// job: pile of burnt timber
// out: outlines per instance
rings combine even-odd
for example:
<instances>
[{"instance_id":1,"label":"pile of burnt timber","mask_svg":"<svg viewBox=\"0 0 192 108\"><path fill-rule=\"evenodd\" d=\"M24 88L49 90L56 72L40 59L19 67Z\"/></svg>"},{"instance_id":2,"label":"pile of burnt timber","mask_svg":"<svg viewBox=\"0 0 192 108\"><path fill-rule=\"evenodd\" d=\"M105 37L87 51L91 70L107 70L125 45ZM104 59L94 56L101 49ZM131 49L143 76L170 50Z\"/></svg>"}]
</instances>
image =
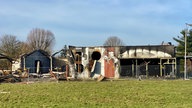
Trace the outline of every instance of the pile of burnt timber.
<instances>
[{"instance_id":1,"label":"pile of burnt timber","mask_svg":"<svg viewBox=\"0 0 192 108\"><path fill-rule=\"evenodd\" d=\"M0 75L0 83L10 83L21 82L21 78L12 74L8 74L6 75Z\"/></svg>"}]
</instances>

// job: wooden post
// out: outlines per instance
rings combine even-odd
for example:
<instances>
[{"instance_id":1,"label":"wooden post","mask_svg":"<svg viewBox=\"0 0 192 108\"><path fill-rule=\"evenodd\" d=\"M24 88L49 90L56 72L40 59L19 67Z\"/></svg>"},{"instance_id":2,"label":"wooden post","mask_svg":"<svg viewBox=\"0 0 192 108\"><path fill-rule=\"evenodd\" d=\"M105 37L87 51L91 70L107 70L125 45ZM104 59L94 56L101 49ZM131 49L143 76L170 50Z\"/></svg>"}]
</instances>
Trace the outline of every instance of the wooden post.
<instances>
[{"instance_id":1,"label":"wooden post","mask_svg":"<svg viewBox=\"0 0 192 108\"><path fill-rule=\"evenodd\" d=\"M25 60L25 56L23 56L23 65L25 71L26 69L26 65Z\"/></svg>"},{"instance_id":2,"label":"wooden post","mask_svg":"<svg viewBox=\"0 0 192 108\"><path fill-rule=\"evenodd\" d=\"M67 63L66 65L66 75L65 76L67 80L68 75L69 67Z\"/></svg>"},{"instance_id":3,"label":"wooden post","mask_svg":"<svg viewBox=\"0 0 192 108\"><path fill-rule=\"evenodd\" d=\"M137 58L136 60L136 79L138 76L138 71L137 62Z\"/></svg>"},{"instance_id":4,"label":"wooden post","mask_svg":"<svg viewBox=\"0 0 192 108\"><path fill-rule=\"evenodd\" d=\"M132 64L132 77L134 77L134 64Z\"/></svg>"},{"instance_id":5,"label":"wooden post","mask_svg":"<svg viewBox=\"0 0 192 108\"><path fill-rule=\"evenodd\" d=\"M29 82L29 76L30 68L27 68L27 78L28 76L27 85Z\"/></svg>"},{"instance_id":6,"label":"wooden post","mask_svg":"<svg viewBox=\"0 0 192 108\"><path fill-rule=\"evenodd\" d=\"M177 61L175 57L174 61L175 59L175 75L177 78Z\"/></svg>"},{"instance_id":7,"label":"wooden post","mask_svg":"<svg viewBox=\"0 0 192 108\"><path fill-rule=\"evenodd\" d=\"M162 77L162 59L160 59L160 65L159 63L160 67L160 77Z\"/></svg>"},{"instance_id":8,"label":"wooden post","mask_svg":"<svg viewBox=\"0 0 192 108\"><path fill-rule=\"evenodd\" d=\"M52 56L50 56L50 70L52 71L53 64L52 61Z\"/></svg>"},{"instance_id":9,"label":"wooden post","mask_svg":"<svg viewBox=\"0 0 192 108\"><path fill-rule=\"evenodd\" d=\"M149 75L148 68L148 63L146 63L146 75L147 79Z\"/></svg>"},{"instance_id":10,"label":"wooden post","mask_svg":"<svg viewBox=\"0 0 192 108\"><path fill-rule=\"evenodd\" d=\"M80 55L78 55L78 73L80 73Z\"/></svg>"}]
</instances>

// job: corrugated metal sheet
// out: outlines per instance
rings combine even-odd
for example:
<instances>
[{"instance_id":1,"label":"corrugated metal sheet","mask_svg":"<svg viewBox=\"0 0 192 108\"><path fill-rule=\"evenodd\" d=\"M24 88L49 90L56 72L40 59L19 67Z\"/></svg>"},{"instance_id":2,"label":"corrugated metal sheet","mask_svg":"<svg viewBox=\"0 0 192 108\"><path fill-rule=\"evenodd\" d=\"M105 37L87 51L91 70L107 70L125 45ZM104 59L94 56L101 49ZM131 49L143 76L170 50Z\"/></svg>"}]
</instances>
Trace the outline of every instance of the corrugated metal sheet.
<instances>
[{"instance_id":1,"label":"corrugated metal sheet","mask_svg":"<svg viewBox=\"0 0 192 108\"><path fill-rule=\"evenodd\" d=\"M105 60L104 62L105 76L107 78L111 78L115 76L115 69L114 60L110 58L110 59ZM106 56L110 57L110 53L113 53L114 55L115 48L113 47L109 47L107 48L106 49L106 53L105 51Z\"/></svg>"}]
</instances>

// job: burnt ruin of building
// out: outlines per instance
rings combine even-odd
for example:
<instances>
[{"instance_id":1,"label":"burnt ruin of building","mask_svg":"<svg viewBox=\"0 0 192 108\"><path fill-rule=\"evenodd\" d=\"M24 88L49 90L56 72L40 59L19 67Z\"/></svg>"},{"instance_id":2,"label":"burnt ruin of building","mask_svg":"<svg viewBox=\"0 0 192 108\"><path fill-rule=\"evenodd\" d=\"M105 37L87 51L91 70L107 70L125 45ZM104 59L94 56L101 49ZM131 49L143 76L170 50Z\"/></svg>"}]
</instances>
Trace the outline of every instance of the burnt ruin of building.
<instances>
[{"instance_id":1,"label":"burnt ruin of building","mask_svg":"<svg viewBox=\"0 0 192 108\"><path fill-rule=\"evenodd\" d=\"M175 47L172 45L149 45L145 46L119 46L113 47L107 46L89 47L85 47L69 46L69 63L71 70L70 68L71 73L77 73L83 77L97 77L101 75L107 78L119 78L119 76L123 76L134 77L142 76L146 77L153 76L157 77L166 76L175 76L177 72L175 52Z\"/></svg>"}]
</instances>

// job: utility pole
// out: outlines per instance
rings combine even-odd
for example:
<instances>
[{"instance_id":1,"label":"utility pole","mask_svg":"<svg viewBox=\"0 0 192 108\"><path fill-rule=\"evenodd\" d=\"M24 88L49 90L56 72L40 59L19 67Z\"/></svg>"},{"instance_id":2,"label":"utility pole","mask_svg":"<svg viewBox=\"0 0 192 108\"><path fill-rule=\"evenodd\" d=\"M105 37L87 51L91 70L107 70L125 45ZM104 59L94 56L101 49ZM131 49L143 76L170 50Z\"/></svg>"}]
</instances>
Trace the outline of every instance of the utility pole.
<instances>
[{"instance_id":1,"label":"utility pole","mask_svg":"<svg viewBox=\"0 0 192 108\"><path fill-rule=\"evenodd\" d=\"M185 48L184 61L184 80L187 80L187 62L186 64L187 60L187 38L188 30L188 26L192 26L192 24L190 24L186 23L185 35L184 40L185 44Z\"/></svg>"}]
</instances>

